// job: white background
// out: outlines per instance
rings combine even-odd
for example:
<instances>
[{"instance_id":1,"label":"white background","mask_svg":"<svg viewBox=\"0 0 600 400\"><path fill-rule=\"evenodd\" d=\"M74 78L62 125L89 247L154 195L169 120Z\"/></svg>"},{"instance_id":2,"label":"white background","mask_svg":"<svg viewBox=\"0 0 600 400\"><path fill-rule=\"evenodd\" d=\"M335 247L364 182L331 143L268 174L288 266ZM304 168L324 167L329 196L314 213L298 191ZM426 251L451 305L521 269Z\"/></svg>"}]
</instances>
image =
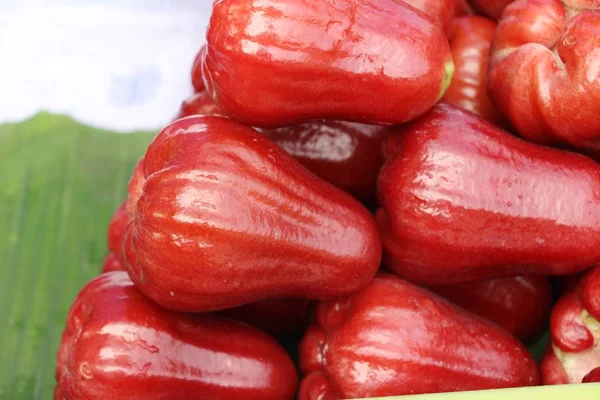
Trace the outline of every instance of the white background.
<instances>
[{"instance_id":1,"label":"white background","mask_svg":"<svg viewBox=\"0 0 600 400\"><path fill-rule=\"evenodd\" d=\"M176 113L182 100L191 93L190 68L196 53L204 41L212 0L0 0L0 122L23 120L41 110L67 114L84 123L116 130L155 129L168 122Z\"/></svg>"}]
</instances>

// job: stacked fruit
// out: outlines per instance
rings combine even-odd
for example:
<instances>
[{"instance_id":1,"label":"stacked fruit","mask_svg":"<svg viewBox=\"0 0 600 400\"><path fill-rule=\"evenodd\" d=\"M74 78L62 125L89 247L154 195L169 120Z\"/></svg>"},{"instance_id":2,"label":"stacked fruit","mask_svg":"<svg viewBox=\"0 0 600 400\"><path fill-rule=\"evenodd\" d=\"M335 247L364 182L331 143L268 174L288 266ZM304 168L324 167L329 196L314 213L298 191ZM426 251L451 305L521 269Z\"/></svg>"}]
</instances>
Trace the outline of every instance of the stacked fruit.
<instances>
[{"instance_id":1,"label":"stacked fruit","mask_svg":"<svg viewBox=\"0 0 600 400\"><path fill-rule=\"evenodd\" d=\"M473 6L500 22L475 15L461 0L215 0L206 45L199 53L191 75L197 94L183 103L179 118L160 132L132 173L127 199L110 222L105 272L84 288L70 310L58 357L56 399L334 399L600 381L600 267L600 178L600 165L577 151L594 157L600 145L600 2L592 0L473 1ZM542 334L549 324L551 341L539 367L525 346ZM555 305L548 276L560 276L565 292ZM273 336L296 348L300 382L292 358Z\"/></svg>"}]
</instances>

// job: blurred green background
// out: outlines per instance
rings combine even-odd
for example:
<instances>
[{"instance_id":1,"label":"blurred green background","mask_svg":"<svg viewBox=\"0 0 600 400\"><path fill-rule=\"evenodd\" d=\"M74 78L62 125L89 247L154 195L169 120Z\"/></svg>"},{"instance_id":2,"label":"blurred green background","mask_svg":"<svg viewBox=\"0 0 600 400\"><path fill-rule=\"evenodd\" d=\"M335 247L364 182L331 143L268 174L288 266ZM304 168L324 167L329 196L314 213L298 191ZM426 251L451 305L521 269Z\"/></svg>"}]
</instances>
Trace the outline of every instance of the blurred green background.
<instances>
[{"instance_id":1,"label":"blurred green background","mask_svg":"<svg viewBox=\"0 0 600 400\"><path fill-rule=\"evenodd\" d=\"M82 286L99 272L106 250L106 227L115 209L126 196L126 185L135 164L153 137L152 133L116 134L84 126L67 117L39 114L24 123L0 126L0 398L9 400L30 399L51 399L54 386L55 357L69 306Z\"/></svg>"}]
</instances>

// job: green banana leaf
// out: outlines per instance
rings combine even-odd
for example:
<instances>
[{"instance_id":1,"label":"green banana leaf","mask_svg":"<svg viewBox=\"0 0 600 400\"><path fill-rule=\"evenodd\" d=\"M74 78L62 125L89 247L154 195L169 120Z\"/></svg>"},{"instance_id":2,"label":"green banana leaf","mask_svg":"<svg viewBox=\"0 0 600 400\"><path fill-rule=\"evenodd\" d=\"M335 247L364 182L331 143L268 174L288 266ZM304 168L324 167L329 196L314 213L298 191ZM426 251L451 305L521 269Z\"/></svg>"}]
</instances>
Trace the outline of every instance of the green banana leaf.
<instances>
[{"instance_id":1,"label":"green banana leaf","mask_svg":"<svg viewBox=\"0 0 600 400\"><path fill-rule=\"evenodd\" d=\"M41 113L23 123L0 126L0 399L14 400L27 399L51 399L54 386L55 358L68 309L78 292L87 281L98 274L106 251L106 227L115 209L126 198L126 185L134 166L153 137L152 133L117 134L81 125L68 117ZM570 386L487 391L483 397L492 400L600 399L600 385L568 385ZM481 399L482 392L424 396L423 400ZM546 336L531 348L538 358L547 341ZM292 339L283 344L294 354L294 346Z\"/></svg>"},{"instance_id":2,"label":"green banana leaf","mask_svg":"<svg viewBox=\"0 0 600 400\"><path fill-rule=\"evenodd\" d=\"M116 207L126 196L126 183L136 162L144 152L153 135L148 133L126 135L111 133L81 125L68 117L39 114L24 123L0 126L0 398L9 400L28 399L51 399L54 386L55 357L69 306L82 286L99 272L106 249L106 226Z\"/></svg>"}]
</instances>

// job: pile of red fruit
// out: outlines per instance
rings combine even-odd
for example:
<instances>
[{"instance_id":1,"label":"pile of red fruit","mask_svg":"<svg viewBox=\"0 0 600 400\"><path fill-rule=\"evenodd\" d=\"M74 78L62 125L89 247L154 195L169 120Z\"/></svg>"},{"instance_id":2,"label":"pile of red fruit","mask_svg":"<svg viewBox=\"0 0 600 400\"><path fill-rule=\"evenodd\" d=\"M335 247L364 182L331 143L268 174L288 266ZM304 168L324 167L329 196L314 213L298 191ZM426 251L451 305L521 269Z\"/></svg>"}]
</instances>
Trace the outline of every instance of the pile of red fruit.
<instances>
[{"instance_id":1,"label":"pile of red fruit","mask_svg":"<svg viewBox=\"0 0 600 400\"><path fill-rule=\"evenodd\" d=\"M108 230L109 255L102 275L92 280L80 293L69 314L58 357L56 399L280 399L321 400L600 381L600 266L600 205L600 166L594 159L600 149L600 0L472 0L473 8L498 22L476 15L462 0L215 0L205 46L198 55L191 74L197 93L183 104L179 118L160 132L132 173L127 200L113 218ZM549 325L550 342L539 366L524 345L536 341ZM297 365L274 337L291 339L297 335ZM548 276L555 280L554 294Z\"/></svg>"}]
</instances>

